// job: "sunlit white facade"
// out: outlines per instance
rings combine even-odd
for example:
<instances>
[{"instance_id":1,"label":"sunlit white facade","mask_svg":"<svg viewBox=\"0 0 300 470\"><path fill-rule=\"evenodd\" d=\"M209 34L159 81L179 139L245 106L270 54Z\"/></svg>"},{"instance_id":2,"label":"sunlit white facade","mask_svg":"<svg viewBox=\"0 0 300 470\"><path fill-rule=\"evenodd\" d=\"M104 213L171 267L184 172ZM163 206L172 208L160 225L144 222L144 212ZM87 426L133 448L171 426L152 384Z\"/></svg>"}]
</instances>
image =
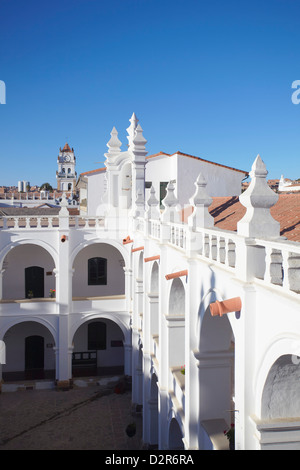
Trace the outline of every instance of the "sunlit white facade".
<instances>
[{"instance_id":1,"label":"sunlit white facade","mask_svg":"<svg viewBox=\"0 0 300 470\"><path fill-rule=\"evenodd\" d=\"M106 189L94 214L70 216L65 198L58 217L2 217L0 232L0 339L6 344L6 364L2 365L3 390L8 379L23 372L24 380L35 372L42 375L34 380L54 380L57 387L69 387L79 367L95 367L101 371L120 370L132 378L132 404L143 412L143 441L148 448L171 449L224 449L229 447L223 431L235 423L235 449L300 449L300 326L299 321L300 245L280 237L279 224L270 216L270 209L276 202L277 196L266 184L267 171L260 157L256 158L252 166L250 187L239 198L247 210L236 232L217 229L208 210L211 200L207 190L208 174L195 175L193 194L189 201L194 209L186 224L182 224L174 182L169 183L161 206L154 187L146 193L146 143L141 126L133 114L128 131L128 149L122 153L117 131L113 128L106 155ZM239 301L219 315L212 316L213 307Z\"/></svg>"}]
</instances>

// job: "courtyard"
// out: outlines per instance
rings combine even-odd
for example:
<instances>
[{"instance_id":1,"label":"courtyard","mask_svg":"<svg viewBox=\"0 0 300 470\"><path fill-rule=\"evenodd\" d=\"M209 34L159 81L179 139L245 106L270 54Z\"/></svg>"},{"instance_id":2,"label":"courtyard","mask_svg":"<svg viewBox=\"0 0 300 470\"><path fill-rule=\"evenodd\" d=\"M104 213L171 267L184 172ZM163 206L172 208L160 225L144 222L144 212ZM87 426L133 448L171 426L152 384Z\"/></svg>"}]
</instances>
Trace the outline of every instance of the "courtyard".
<instances>
[{"instance_id":1,"label":"courtyard","mask_svg":"<svg viewBox=\"0 0 300 470\"><path fill-rule=\"evenodd\" d=\"M103 380L101 386L94 380L84 379L75 381L73 388L67 391L59 391L55 388L37 390L25 385L24 390L13 391L0 394L0 418L1 422L0 435L0 450L138 450L142 448L142 417L132 411L131 396L131 390L120 394L114 392L114 383ZM132 437L128 437L125 431L127 425L136 422L136 434Z\"/></svg>"}]
</instances>

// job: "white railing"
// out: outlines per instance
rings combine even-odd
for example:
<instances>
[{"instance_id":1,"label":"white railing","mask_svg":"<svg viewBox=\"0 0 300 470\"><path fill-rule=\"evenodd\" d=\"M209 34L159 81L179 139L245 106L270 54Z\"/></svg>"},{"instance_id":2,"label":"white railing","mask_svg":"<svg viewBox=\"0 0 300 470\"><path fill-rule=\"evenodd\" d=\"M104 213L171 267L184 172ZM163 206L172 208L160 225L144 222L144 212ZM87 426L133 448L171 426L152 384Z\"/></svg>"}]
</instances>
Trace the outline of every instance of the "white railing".
<instances>
[{"instance_id":1,"label":"white railing","mask_svg":"<svg viewBox=\"0 0 300 470\"><path fill-rule=\"evenodd\" d=\"M184 252L193 252L196 256L220 265L234 272L237 266L236 253L236 244L244 237L238 236L235 232L223 230L216 228L198 228L194 232L187 224L177 223L162 224L159 220L151 220L147 222L143 219L139 218L138 230L146 234L147 229L150 237L164 242ZM269 285L276 286L288 292L300 293L300 243L284 240L266 240L255 239L250 243L253 253L253 259L250 276L259 281ZM60 225L61 216L4 216L0 218L0 230L8 230L57 229ZM76 216L68 216L68 225L70 229L96 229L104 227L104 217ZM242 253L242 258L245 259Z\"/></svg>"},{"instance_id":2,"label":"white railing","mask_svg":"<svg viewBox=\"0 0 300 470\"><path fill-rule=\"evenodd\" d=\"M59 227L60 217L58 216L4 216L0 218L0 229L6 230L9 229L17 230L18 229L45 229L57 228ZM95 228L104 227L104 217L74 216L69 216L69 227L78 229Z\"/></svg>"},{"instance_id":3,"label":"white railing","mask_svg":"<svg viewBox=\"0 0 300 470\"><path fill-rule=\"evenodd\" d=\"M280 241L255 239L250 243L253 247L253 260L254 272L249 274L255 279L269 285L280 287L287 292L291 292L300 293L300 243L284 240ZM197 228L197 230L192 232L189 226L185 224L181 224L169 223L170 233L169 240L165 240L171 245L184 251L191 249L193 243L192 251L198 257L209 260L214 263L221 265L234 272L237 264L236 248L237 242L242 238L235 232L214 228ZM159 240L162 233L162 225L160 221L156 220L150 220L149 227L149 237Z\"/></svg>"},{"instance_id":4,"label":"white railing","mask_svg":"<svg viewBox=\"0 0 300 470\"><path fill-rule=\"evenodd\" d=\"M218 229L216 228L212 229L198 228L196 233L200 233L199 251L199 255L206 258L210 260L221 264L229 268L235 268L236 262L236 245L235 241L236 233Z\"/></svg>"},{"instance_id":5,"label":"white railing","mask_svg":"<svg viewBox=\"0 0 300 470\"><path fill-rule=\"evenodd\" d=\"M184 224L176 223L171 223L170 244L175 246L178 248L185 250L186 248L186 234L187 228Z\"/></svg>"},{"instance_id":6,"label":"white railing","mask_svg":"<svg viewBox=\"0 0 300 470\"><path fill-rule=\"evenodd\" d=\"M263 260L261 264L257 263L256 266L255 278L262 281L266 284L276 286L286 291L291 291L300 294L300 244L296 242L284 241L274 241L255 239L255 248L259 251Z\"/></svg>"}]
</instances>

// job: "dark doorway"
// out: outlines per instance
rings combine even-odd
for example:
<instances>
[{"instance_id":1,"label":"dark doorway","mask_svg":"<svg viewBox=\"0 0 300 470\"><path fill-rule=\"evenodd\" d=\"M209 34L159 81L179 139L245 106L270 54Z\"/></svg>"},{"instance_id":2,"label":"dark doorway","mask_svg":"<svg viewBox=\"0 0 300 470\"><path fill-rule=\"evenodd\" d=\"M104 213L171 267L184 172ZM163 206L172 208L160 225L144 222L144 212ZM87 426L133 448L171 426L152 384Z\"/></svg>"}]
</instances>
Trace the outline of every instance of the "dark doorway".
<instances>
[{"instance_id":1,"label":"dark doorway","mask_svg":"<svg viewBox=\"0 0 300 470\"><path fill-rule=\"evenodd\" d=\"M42 336L34 335L25 338L25 375L26 379L40 379L44 378L44 339Z\"/></svg>"},{"instance_id":2,"label":"dark doorway","mask_svg":"<svg viewBox=\"0 0 300 470\"><path fill-rule=\"evenodd\" d=\"M40 267L36 266L32 266L25 269L25 298L40 298L44 297L44 269Z\"/></svg>"}]
</instances>

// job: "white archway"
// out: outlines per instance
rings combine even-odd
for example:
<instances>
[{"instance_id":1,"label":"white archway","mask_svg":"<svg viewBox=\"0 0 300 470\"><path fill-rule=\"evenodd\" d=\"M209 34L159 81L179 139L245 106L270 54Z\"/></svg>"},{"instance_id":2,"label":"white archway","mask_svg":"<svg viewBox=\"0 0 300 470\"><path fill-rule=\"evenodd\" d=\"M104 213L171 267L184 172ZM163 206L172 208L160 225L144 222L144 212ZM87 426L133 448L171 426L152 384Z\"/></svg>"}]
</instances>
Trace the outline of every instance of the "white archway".
<instances>
[{"instance_id":1,"label":"white archway","mask_svg":"<svg viewBox=\"0 0 300 470\"><path fill-rule=\"evenodd\" d=\"M51 324L43 319L37 318L24 317L13 322L7 323L2 333L2 337L5 344L6 352L6 364L2 366L2 372L4 380L17 380L55 379L56 363L56 349L57 333ZM32 340L40 339L38 343Z\"/></svg>"},{"instance_id":2,"label":"white archway","mask_svg":"<svg viewBox=\"0 0 300 470\"><path fill-rule=\"evenodd\" d=\"M267 400L267 393L271 399L271 389L275 384L273 375L276 367L282 371L286 369L284 373L285 377L285 384L289 384L288 373L289 368L291 382L295 378L300 365L299 352L300 339L298 335L292 335L279 339L276 338L269 346L262 355L262 360L254 383L255 403L256 415L261 419L266 413L266 409L264 404ZM276 390L277 396L280 396L280 382L276 383L277 392ZM294 413L295 411L298 405L294 408ZM282 392L284 389L284 383L283 385ZM275 413L274 409L271 413ZM296 405L297 401L293 403Z\"/></svg>"}]
</instances>

